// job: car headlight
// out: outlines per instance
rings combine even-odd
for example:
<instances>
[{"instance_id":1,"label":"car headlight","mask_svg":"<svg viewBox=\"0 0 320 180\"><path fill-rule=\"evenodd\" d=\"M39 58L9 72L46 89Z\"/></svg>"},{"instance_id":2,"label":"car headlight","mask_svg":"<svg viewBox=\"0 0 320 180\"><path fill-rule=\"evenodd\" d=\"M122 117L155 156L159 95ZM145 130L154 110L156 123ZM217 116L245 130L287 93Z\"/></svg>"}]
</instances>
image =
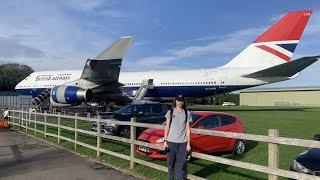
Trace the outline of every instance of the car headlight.
<instances>
[{"instance_id":1,"label":"car headlight","mask_svg":"<svg viewBox=\"0 0 320 180\"><path fill-rule=\"evenodd\" d=\"M295 160L293 162L293 166L292 167L295 171L307 174L311 172L312 171L308 169Z\"/></svg>"},{"instance_id":2,"label":"car headlight","mask_svg":"<svg viewBox=\"0 0 320 180\"><path fill-rule=\"evenodd\" d=\"M160 137L160 138L156 140L156 143L163 143L164 141L164 137Z\"/></svg>"},{"instance_id":3,"label":"car headlight","mask_svg":"<svg viewBox=\"0 0 320 180\"><path fill-rule=\"evenodd\" d=\"M114 127L117 125L113 122L117 120L113 119L109 119L105 122L105 126L110 126Z\"/></svg>"},{"instance_id":4,"label":"car headlight","mask_svg":"<svg viewBox=\"0 0 320 180\"><path fill-rule=\"evenodd\" d=\"M117 125L113 123L108 123L104 126L109 126L114 127Z\"/></svg>"}]
</instances>

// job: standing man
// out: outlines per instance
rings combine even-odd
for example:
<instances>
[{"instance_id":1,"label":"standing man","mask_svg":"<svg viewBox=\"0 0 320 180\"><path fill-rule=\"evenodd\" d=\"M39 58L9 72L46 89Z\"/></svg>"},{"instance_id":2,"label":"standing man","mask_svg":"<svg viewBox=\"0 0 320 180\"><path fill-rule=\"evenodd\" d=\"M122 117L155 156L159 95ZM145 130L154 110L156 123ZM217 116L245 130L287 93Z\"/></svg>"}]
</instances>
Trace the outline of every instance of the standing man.
<instances>
[{"instance_id":1,"label":"standing man","mask_svg":"<svg viewBox=\"0 0 320 180\"><path fill-rule=\"evenodd\" d=\"M182 180L187 178L187 172L186 170L187 166L186 162L187 152L191 150L190 141L190 123L192 119L191 113L186 109L186 103L184 98L182 95L178 95L174 100L173 105L173 109L169 110L166 115L166 123L164 135L164 145L168 150L168 156L167 160L168 164L168 179L173 180L175 176L175 164L176 166L176 180Z\"/></svg>"}]
</instances>

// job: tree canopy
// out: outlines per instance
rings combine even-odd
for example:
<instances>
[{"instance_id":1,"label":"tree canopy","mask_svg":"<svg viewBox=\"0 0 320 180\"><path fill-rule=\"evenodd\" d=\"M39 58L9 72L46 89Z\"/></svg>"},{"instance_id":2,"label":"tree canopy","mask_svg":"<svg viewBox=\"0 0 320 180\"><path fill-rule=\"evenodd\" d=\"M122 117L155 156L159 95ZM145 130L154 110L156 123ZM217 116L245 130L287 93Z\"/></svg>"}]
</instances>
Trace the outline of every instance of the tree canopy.
<instances>
[{"instance_id":1,"label":"tree canopy","mask_svg":"<svg viewBox=\"0 0 320 180\"><path fill-rule=\"evenodd\" d=\"M30 67L29 66L15 63L8 63L6 64L0 64L0 91L12 91L14 90L16 85L25 78L33 72L35 71Z\"/></svg>"}]
</instances>

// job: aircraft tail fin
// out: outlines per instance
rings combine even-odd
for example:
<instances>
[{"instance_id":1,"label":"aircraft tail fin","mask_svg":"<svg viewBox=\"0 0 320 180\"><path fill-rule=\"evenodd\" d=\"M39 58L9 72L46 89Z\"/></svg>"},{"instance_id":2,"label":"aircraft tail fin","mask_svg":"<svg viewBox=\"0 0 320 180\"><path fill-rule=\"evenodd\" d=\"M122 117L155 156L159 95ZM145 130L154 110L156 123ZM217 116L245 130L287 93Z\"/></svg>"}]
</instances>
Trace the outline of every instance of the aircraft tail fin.
<instances>
[{"instance_id":1,"label":"aircraft tail fin","mask_svg":"<svg viewBox=\"0 0 320 180\"><path fill-rule=\"evenodd\" d=\"M302 10L304 11L289 12L264 33L259 36L256 40L223 67L270 67L291 61L292 56L305 28L308 21L312 13L312 10Z\"/></svg>"},{"instance_id":2,"label":"aircraft tail fin","mask_svg":"<svg viewBox=\"0 0 320 180\"><path fill-rule=\"evenodd\" d=\"M282 79L288 79L295 76L298 73L304 69L317 61L320 57L320 56L312 56L308 57L305 57L286 63L278 65L265 69L249 74L245 75L243 75L243 77L252 78L263 80L270 79L277 79L275 78Z\"/></svg>"}]
</instances>

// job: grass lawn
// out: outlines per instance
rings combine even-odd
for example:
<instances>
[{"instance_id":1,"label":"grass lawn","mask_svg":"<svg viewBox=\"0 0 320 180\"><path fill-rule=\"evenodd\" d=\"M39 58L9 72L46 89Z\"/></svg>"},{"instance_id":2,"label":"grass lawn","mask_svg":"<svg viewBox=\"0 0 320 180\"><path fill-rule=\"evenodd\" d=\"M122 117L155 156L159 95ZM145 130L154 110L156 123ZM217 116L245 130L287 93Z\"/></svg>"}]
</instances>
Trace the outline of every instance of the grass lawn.
<instances>
[{"instance_id":1,"label":"grass lawn","mask_svg":"<svg viewBox=\"0 0 320 180\"><path fill-rule=\"evenodd\" d=\"M268 135L268 129L279 129L280 136L305 139L312 139L313 135L320 134L319 125L320 127L320 108L292 108L270 107L239 107L203 106L205 105L189 107L194 110L208 110L221 111L235 114L240 117L246 128L246 132L251 134ZM196 159L188 164L188 173L203 177L210 179L267 179L267 175L265 174L215 163L203 160ZM268 160L267 153L268 147L267 143L248 141L248 148L246 153L242 156L234 156L230 154L220 155L231 159L263 165L267 165ZM291 146L280 146L280 168L284 169L288 169L291 164L293 159L306 148L295 147ZM130 149L128 144L104 139L101 146L106 149L129 155ZM137 165L135 171L137 173L145 176L149 179L166 179L166 173L161 172L141 165ZM114 157L109 155L103 154L101 160L115 165L121 168L129 169L129 161ZM92 145L96 145L96 138L79 133L79 140ZM95 151L79 146L78 150L79 152L92 157L96 156ZM140 158L157 164L166 165L166 161L154 160L136 155ZM72 127L74 126L74 121L69 119L62 119L61 124ZM63 129L62 135L70 138L74 138L74 133ZM85 122L81 122L79 125L80 128L88 130L91 123ZM74 145L68 142L62 141L61 145L71 149ZM57 134L57 128L48 128L49 132ZM55 138L51 137L47 139L52 142L56 142ZM48 122L56 122L56 119L49 119ZM38 125L37 128L43 130L43 126ZM44 137L38 133L38 137ZM41 120L41 116L36 119Z\"/></svg>"}]
</instances>

